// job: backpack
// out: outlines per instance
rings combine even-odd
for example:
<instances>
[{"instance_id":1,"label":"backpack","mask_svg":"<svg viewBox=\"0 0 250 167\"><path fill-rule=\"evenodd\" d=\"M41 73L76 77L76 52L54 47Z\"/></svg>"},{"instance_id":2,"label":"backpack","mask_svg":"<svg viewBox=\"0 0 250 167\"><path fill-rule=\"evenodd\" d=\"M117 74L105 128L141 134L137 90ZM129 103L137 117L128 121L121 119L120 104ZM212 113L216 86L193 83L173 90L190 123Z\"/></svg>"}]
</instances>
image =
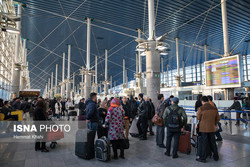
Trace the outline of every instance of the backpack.
<instances>
[{"instance_id":1,"label":"backpack","mask_svg":"<svg viewBox=\"0 0 250 167\"><path fill-rule=\"evenodd\" d=\"M178 113L178 110L181 108L179 107L178 106L176 110L172 110L169 106L168 108L170 111L169 115L168 116L166 125L167 125L169 131L172 132L177 132L181 130L181 126L182 122L181 118Z\"/></svg>"}]
</instances>

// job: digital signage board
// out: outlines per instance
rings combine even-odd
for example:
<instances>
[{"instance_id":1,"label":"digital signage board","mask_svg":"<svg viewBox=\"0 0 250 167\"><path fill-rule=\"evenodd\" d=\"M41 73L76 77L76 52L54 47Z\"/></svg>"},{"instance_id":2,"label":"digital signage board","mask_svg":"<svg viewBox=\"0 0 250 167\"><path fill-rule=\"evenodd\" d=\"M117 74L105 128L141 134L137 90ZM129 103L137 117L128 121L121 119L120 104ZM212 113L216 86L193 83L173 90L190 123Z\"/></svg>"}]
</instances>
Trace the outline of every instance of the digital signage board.
<instances>
[{"instance_id":1,"label":"digital signage board","mask_svg":"<svg viewBox=\"0 0 250 167\"><path fill-rule=\"evenodd\" d=\"M214 60L205 62L206 78L206 86L211 87L223 88L240 87L241 85L241 74L240 63L241 65L240 59L240 55L235 55L237 56L232 56Z\"/></svg>"}]
</instances>

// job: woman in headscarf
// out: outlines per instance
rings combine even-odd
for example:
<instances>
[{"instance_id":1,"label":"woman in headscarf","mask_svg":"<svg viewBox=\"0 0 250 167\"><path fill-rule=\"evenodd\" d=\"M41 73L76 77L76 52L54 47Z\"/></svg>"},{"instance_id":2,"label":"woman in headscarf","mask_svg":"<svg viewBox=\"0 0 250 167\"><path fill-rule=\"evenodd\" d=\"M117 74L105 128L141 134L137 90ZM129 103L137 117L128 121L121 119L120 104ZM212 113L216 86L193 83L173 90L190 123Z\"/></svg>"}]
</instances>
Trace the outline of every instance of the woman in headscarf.
<instances>
[{"instance_id":1,"label":"woman in headscarf","mask_svg":"<svg viewBox=\"0 0 250 167\"><path fill-rule=\"evenodd\" d=\"M100 137L105 136L107 137L107 130L108 130L107 128L103 128L102 126L105 122L105 120L107 113L107 103L106 101L102 101L100 104L100 107L98 109L99 117L98 128L97 132L98 138L102 138Z\"/></svg>"},{"instance_id":2,"label":"woman in headscarf","mask_svg":"<svg viewBox=\"0 0 250 167\"><path fill-rule=\"evenodd\" d=\"M119 147L120 151L120 158L124 159L124 150L123 146L125 137L124 135L124 131L125 119L124 121L125 114L124 110L122 110L119 103L119 99L115 98L111 101L110 107L107 114L105 123L104 128L109 124L108 137L112 144L114 155L114 159L118 159L118 155L117 150Z\"/></svg>"}]
</instances>

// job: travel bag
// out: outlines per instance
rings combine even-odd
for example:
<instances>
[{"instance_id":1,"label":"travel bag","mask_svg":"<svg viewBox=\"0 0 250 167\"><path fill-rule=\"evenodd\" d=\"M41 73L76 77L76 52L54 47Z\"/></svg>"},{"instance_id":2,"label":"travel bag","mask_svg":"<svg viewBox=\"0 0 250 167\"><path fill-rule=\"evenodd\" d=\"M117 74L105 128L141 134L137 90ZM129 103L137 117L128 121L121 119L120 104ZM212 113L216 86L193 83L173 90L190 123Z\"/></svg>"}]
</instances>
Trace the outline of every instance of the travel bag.
<instances>
[{"instance_id":1,"label":"travel bag","mask_svg":"<svg viewBox=\"0 0 250 167\"><path fill-rule=\"evenodd\" d=\"M191 132L189 131L182 131L180 137L178 151L182 153L190 154L191 152Z\"/></svg>"},{"instance_id":2,"label":"travel bag","mask_svg":"<svg viewBox=\"0 0 250 167\"><path fill-rule=\"evenodd\" d=\"M97 160L104 161L109 161L111 158L111 150L110 143L106 137L104 137L106 136L102 137L96 140L95 143L95 157Z\"/></svg>"},{"instance_id":3,"label":"travel bag","mask_svg":"<svg viewBox=\"0 0 250 167\"><path fill-rule=\"evenodd\" d=\"M132 122L131 126L129 130L130 135L133 137L139 137L139 134L137 126L138 118L139 117L135 117Z\"/></svg>"},{"instance_id":4,"label":"travel bag","mask_svg":"<svg viewBox=\"0 0 250 167\"><path fill-rule=\"evenodd\" d=\"M75 150L75 155L77 155L79 157L87 160L92 159L95 157L95 150L94 145L95 133L97 132L90 130L89 129L86 133L86 130L80 129L76 132Z\"/></svg>"}]
</instances>

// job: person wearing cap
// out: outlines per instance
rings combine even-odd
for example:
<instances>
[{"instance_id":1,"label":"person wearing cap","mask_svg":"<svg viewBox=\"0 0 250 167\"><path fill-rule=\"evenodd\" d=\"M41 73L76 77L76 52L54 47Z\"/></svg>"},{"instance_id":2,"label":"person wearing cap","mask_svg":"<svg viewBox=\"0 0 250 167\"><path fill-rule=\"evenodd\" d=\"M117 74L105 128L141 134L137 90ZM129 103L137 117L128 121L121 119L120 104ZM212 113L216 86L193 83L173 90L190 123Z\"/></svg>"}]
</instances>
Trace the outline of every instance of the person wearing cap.
<instances>
[{"instance_id":1,"label":"person wearing cap","mask_svg":"<svg viewBox=\"0 0 250 167\"><path fill-rule=\"evenodd\" d=\"M171 105L165 109L163 116L164 123L168 121L168 117L174 112L177 112L180 119L181 117L182 121L180 122L180 126L173 131L171 127L168 126L168 122L167 125L167 135L166 150L165 154L166 156L170 156L171 144L172 138L174 138L174 145L172 157L174 158L178 158L178 154L177 153L179 144L179 140L181 132L181 128L186 125L187 121L187 116L184 109L183 108L178 106L179 100L177 97L175 97L171 99Z\"/></svg>"},{"instance_id":2,"label":"person wearing cap","mask_svg":"<svg viewBox=\"0 0 250 167\"><path fill-rule=\"evenodd\" d=\"M242 120L241 116L241 112L239 112L243 110L242 109L240 102L238 101L238 97L234 97L234 103L227 109L229 110L234 109L236 112L237 110L236 115L237 120L235 125L238 126L240 125L240 120L239 120L240 118L242 122L245 123L246 127L248 123L248 122L244 120Z\"/></svg>"}]
</instances>

